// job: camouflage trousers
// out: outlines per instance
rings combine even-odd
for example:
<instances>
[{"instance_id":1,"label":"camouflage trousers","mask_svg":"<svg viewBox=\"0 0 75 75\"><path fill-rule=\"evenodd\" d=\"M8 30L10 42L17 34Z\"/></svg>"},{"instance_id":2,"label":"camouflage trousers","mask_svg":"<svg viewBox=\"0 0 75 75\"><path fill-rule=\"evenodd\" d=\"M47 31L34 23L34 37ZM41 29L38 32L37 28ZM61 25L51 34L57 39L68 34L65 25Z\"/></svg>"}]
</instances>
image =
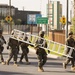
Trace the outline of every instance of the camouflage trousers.
<instances>
[{"instance_id":1,"label":"camouflage trousers","mask_svg":"<svg viewBox=\"0 0 75 75\"><path fill-rule=\"evenodd\" d=\"M18 49L11 49L9 53L9 56L7 60L8 64L9 62L13 57L14 64L15 63L17 63L17 61Z\"/></svg>"},{"instance_id":2,"label":"camouflage trousers","mask_svg":"<svg viewBox=\"0 0 75 75\"><path fill-rule=\"evenodd\" d=\"M0 46L0 54L1 62L4 62L3 55L2 53L4 48L3 46Z\"/></svg>"},{"instance_id":3,"label":"camouflage trousers","mask_svg":"<svg viewBox=\"0 0 75 75\"><path fill-rule=\"evenodd\" d=\"M72 58L66 58L65 64L68 65L69 62L71 62L71 66L74 67L74 59Z\"/></svg>"},{"instance_id":4,"label":"camouflage trousers","mask_svg":"<svg viewBox=\"0 0 75 75\"><path fill-rule=\"evenodd\" d=\"M29 49L27 47L26 49L22 49L22 52L20 60L21 62L25 56L26 63L27 61L28 63L28 57Z\"/></svg>"},{"instance_id":5,"label":"camouflage trousers","mask_svg":"<svg viewBox=\"0 0 75 75\"><path fill-rule=\"evenodd\" d=\"M47 55L39 54L37 55L38 61L38 67L41 67L39 68L43 67L44 63L45 64L47 60Z\"/></svg>"},{"instance_id":6,"label":"camouflage trousers","mask_svg":"<svg viewBox=\"0 0 75 75\"><path fill-rule=\"evenodd\" d=\"M69 62L71 62L71 66L74 67L75 65L74 66L75 60L75 51L74 49L71 56L74 58L71 58L67 57L65 62L66 66Z\"/></svg>"}]
</instances>

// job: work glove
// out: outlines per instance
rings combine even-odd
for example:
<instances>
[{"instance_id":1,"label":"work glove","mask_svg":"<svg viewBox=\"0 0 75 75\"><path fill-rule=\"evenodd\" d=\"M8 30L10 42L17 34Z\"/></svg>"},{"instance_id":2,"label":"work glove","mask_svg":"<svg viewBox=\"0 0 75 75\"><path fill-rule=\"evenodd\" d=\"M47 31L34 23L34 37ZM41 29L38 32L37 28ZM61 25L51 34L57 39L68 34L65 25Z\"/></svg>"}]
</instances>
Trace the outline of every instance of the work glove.
<instances>
[{"instance_id":1,"label":"work glove","mask_svg":"<svg viewBox=\"0 0 75 75\"><path fill-rule=\"evenodd\" d=\"M7 46L7 49L9 49L9 46Z\"/></svg>"}]
</instances>

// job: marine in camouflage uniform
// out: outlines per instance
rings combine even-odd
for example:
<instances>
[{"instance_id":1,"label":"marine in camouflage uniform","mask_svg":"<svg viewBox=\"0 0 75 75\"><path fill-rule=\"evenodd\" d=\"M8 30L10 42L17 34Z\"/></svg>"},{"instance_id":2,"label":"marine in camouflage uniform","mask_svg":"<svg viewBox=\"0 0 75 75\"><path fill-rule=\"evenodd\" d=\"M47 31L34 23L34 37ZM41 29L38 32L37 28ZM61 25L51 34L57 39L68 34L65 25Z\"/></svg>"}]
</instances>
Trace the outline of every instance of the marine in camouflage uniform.
<instances>
[{"instance_id":1,"label":"marine in camouflage uniform","mask_svg":"<svg viewBox=\"0 0 75 75\"><path fill-rule=\"evenodd\" d=\"M9 38L7 49L10 49L10 51L8 59L6 61L6 65L9 65L10 60L13 58L14 64L15 66L19 66L17 64L17 57L19 50L19 44L18 40L12 39L14 38Z\"/></svg>"},{"instance_id":2,"label":"marine in camouflage uniform","mask_svg":"<svg viewBox=\"0 0 75 75\"><path fill-rule=\"evenodd\" d=\"M44 31L40 31L39 34L39 35L41 38L40 37L36 42L35 47L38 60L38 71L44 72L42 71L44 71L43 67L45 64L47 60L47 54L45 50L45 49L39 47L41 44L41 46L46 48L47 46L47 45L46 41L42 39L43 37L44 39L44 33L45 35Z\"/></svg>"},{"instance_id":3,"label":"marine in camouflage uniform","mask_svg":"<svg viewBox=\"0 0 75 75\"><path fill-rule=\"evenodd\" d=\"M67 57L65 62L63 64L63 68L67 69L66 68L67 66L70 61L71 61L71 70L75 71L74 62L74 57L75 59L74 55L75 57L75 51L74 49L71 55L73 58L71 58ZM70 31L69 36L66 42L66 45L71 47L75 47L75 40L73 38L73 32L71 32ZM70 50L70 48L67 48L66 54L68 54Z\"/></svg>"},{"instance_id":4,"label":"marine in camouflage uniform","mask_svg":"<svg viewBox=\"0 0 75 75\"><path fill-rule=\"evenodd\" d=\"M28 46L30 45L24 42L20 41L19 43L21 47L22 53L20 59L19 63L20 62L21 64L24 57L26 61L26 63L27 65L31 63L28 61L28 56L29 50ZM28 42L31 42L29 41L27 36L26 35L24 40Z\"/></svg>"},{"instance_id":5,"label":"marine in camouflage uniform","mask_svg":"<svg viewBox=\"0 0 75 75\"><path fill-rule=\"evenodd\" d=\"M6 45L6 42L4 38L4 36L2 36L2 30L0 30L0 51L1 63L4 64L6 63L4 63L3 54L2 53L4 49L3 44L5 43Z\"/></svg>"}]
</instances>

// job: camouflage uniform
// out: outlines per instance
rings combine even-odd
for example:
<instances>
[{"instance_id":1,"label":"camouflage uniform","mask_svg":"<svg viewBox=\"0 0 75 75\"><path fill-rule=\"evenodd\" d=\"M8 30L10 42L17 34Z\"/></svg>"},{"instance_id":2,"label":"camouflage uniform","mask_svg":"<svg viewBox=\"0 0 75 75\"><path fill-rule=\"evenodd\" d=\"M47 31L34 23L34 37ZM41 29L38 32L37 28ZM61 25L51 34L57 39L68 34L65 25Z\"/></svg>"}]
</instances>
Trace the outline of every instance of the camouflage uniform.
<instances>
[{"instance_id":1,"label":"camouflage uniform","mask_svg":"<svg viewBox=\"0 0 75 75\"><path fill-rule=\"evenodd\" d=\"M47 54L45 50L45 49L38 47L41 45L43 47L47 47L47 43L42 39L41 38L43 38L44 36L44 32L42 30L39 34L40 37L42 37L38 39L36 42L35 48L36 50L37 57L39 61L38 62L38 71L43 71L41 72L45 71L43 69L43 67L47 60Z\"/></svg>"},{"instance_id":2,"label":"camouflage uniform","mask_svg":"<svg viewBox=\"0 0 75 75\"><path fill-rule=\"evenodd\" d=\"M12 58L13 56L14 64L15 65L17 66L17 57L19 50L19 45L18 41L12 38L9 38L9 40L7 48L8 50L10 48L9 58L6 60L6 64L9 65L9 62Z\"/></svg>"},{"instance_id":3,"label":"camouflage uniform","mask_svg":"<svg viewBox=\"0 0 75 75\"><path fill-rule=\"evenodd\" d=\"M23 58L25 57L26 63L26 64L30 64L28 60L28 59L29 47L28 49L29 44L22 42L18 43L20 44L22 51L21 57L19 62L22 63ZM26 35L24 40L29 42L28 37Z\"/></svg>"},{"instance_id":4,"label":"camouflage uniform","mask_svg":"<svg viewBox=\"0 0 75 75\"><path fill-rule=\"evenodd\" d=\"M72 68L70 69L75 70L74 63L74 59L75 53L74 49L71 55L73 58L71 58L67 57L65 63L64 61L63 66L66 70L66 67L71 60L71 66ZM75 42L72 36L73 34L71 31L69 34L68 40L67 38L66 44L67 46L74 47L75 46ZM67 49L66 53L67 55L70 50L70 48L67 48Z\"/></svg>"},{"instance_id":5,"label":"camouflage uniform","mask_svg":"<svg viewBox=\"0 0 75 75\"><path fill-rule=\"evenodd\" d=\"M4 64L3 54L2 53L4 49L3 44L5 43L6 45L6 42L3 36L2 35L2 31L0 29L0 55L2 64Z\"/></svg>"}]
</instances>

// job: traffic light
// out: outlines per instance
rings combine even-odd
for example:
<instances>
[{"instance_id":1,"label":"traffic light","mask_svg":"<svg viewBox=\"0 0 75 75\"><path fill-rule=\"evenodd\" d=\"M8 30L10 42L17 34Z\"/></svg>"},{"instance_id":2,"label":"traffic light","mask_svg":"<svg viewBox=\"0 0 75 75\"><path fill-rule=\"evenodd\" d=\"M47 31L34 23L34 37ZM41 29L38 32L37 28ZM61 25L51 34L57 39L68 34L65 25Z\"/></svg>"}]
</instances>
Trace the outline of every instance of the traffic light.
<instances>
[{"instance_id":1,"label":"traffic light","mask_svg":"<svg viewBox=\"0 0 75 75\"><path fill-rule=\"evenodd\" d=\"M60 20L60 21L62 24L63 25L67 24L66 23L66 19L64 15Z\"/></svg>"},{"instance_id":2,"label":"traffic light","mask_svg":"<svg viewBox=\"0 0 75 75\"><path fill-rule=\"evenodd\" d=\"M62 23L65 24L66 22L65 21L65 17L62 18Z\"/></svg>"}]
</instances>

